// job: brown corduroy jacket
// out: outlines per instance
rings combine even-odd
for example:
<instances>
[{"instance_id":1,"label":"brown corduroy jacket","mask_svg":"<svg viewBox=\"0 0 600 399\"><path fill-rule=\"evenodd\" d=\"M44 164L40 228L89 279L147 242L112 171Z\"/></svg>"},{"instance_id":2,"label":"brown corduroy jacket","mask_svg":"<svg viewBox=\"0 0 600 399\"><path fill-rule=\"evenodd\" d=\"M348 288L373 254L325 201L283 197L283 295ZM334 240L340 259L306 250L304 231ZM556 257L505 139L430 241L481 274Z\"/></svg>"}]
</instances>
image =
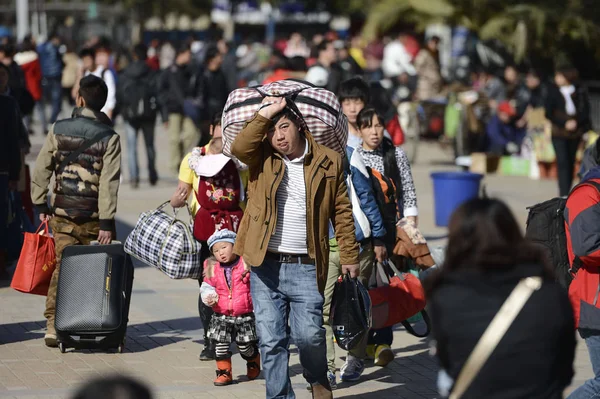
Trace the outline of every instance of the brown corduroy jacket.
<instances>
[{"instance_id":1,"label":"brown corduroy jacket","mask_svg":"<svg viewBox=\"0 0 600 399\"><path fill-rule=\"evenodd\" d=\"M351 207L344 176L341 156L334 151L316 143L308 131L305 136L308 144L308 150L304 162L306 192L307 236L308 255L315 260L317 269L317 280L319 289L322 293L326 283L329 258L329 222L333 222L336 237L340 248L341 264L346 265L358 264L359 248L355 238L355 230ZM231 147L232 154L249 167L248 202L239 230L234 251L252 266L260 266L264 261L270 238L274 233L277 222L276 192L284 176L284 163L281 155L274 150L266 139L266 134L272 126L272 121L256 114L234 140Z\"/></svg>"}]
</instances>

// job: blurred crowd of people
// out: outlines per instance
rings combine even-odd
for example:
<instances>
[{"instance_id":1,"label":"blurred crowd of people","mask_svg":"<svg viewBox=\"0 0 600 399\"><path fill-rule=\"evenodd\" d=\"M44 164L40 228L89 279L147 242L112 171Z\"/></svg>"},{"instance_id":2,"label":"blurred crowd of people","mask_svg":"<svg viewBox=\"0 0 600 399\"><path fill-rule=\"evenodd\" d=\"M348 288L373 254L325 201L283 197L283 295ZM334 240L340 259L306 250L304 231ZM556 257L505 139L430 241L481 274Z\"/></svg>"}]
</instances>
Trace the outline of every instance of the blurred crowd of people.
<instances>
[{"instance_id":1,"label":"blurred crowd of people","mask_svg":"<svg viewBox=\"0 0 600 399\"><path fill-rule=\"evenodd\" d=\"M323 316L328 317L333 285L343 272L368 281L375 261L384 263L395 248L399 218L416 229L418 225L417 195L408 158L397 139L404 103L448 105L451 93L474 93L487 112L476 115L483 128L475 149L503 155L520 154L526 136L531 130L546 129L557 157L561 196L570 192L576 153L583 135L591 128L589 98L573 67L558 67L552 83L531 68L522 76L517 67L508 64L500 77L481 67L472 74L469 84L449 82L443 77L439 54L440 37L428 36L422 46L412 37L404 34L367 44L358 36L345 41L332 33L310 37L310 41L298 32L269 46L261 43L245 43L235 46L221 38L203 41L193 38L182 43L151 41L149 45L137 44L129 51L116 51L108 38L94 38L78 50L55 34L39 45L30 36L21 43L5 40L0 47L0 88L3 117L14 139L2 147L7 162L0 163L0 200L15 186L36 120L50 140L56 133L48 128L63 115L63 104L78 105L105 116L107 126L120 117L124 122L130 185L135 189L141 184L136 141L141 130L147 152L149 185L158 184L154 138L159 116L169 137L170 171L179 175L179 184L170 205L185 206L189 198L201 201L198 181L204 176L192 167L191 157L222 154L221 118L229 93L236 88L264 84L283 79L301 79L335 93L348 120L349 138L346 150L352 182L361 200L357 209L365 213L373 237L345 234L338 247L338 235L327 234L327 219L317 232L303 232L294 227L306 225L306 202L311 197L310 186L299 207L289 201L299 218L278 226L293 243L304 243L310 234L319 236L320 250L332 257L323 281L331 288L315 303L313 317L306 325L324 336L318 344L305 344L301 353L328 349L327 360L317 359L321 381L309 381L315 398L321 383L328 399L337 384L334 343L330 332L325 339ZM517 345L502 350L518 358L534 378L518 382L524 397L558 397L571 380L574 348L573 321L565 295L552 280L550 268L524 239L508 207L498 201L476 199L462 206L451 221L448 260L430 290L438 355L449 379L457 379L465 358L485 325L470 330L478 333L464 340L463 330L454 328L442 315L461 315L463 303L454 302L457 294L502 291L495 294L493 306L480 302L489 320L522 277L543 278L547 296L565 308L563 312L553 312L553 326L543 326L548 347L563 339L565 361L550 356L545 370L524 361L535 359L534 352L513 353ZM270 135L271 145L286 161L286 168L303 171L304 157L315 145L300 134L300 121L291 112L283 113L286 103L282 100L262 108L262 117L245 126L246 146L252 147L249 137ZM355 352L350 351L340 371L342 382L360 381L367 360L384 367L394 359L392 327L374 330ZM386 178L393 190L390 210L377 204L372 175L361 176L357 171L368 168ZM207 335L201 360L216 359L218 378L231 382L231 362L218 358L224 347L212 347ZM267 360L267 391L291 392L289 383L275 374L280 369ZM264 262L284 263L286 247L275 242L261 254ZM302 174L287 176L283 189L291 192L302 185ZM254 231L269 225L271 214L252 216ZM271 338L264 315L257 317L260 339ZM485 386L477 388L482 392L495 391L496 376L484 374ZM199 300L199 311L206 332L211 321ZM318 266L307 256L293 256L301 266ZM527 322L540 322L538 309L544 306L541 300ZM347 195L339 195L340 208L351 209ZM365 259L339 260L351 252ZM509 337L519 344L529 336L524 334ZM465 345L458 357L451 351L459 346L454 340ZM309 253L309 246L302 246L291 254ZM282 351L277 364L283 364L290 358ZM258 369L256 353L246 359ZM467 316L462 324L475 325L477 321ZM263 170L249 173L267 180ZM242 213L236 197L233 213ZM238 148L245 142L237 140L238 154L250 154ZM241 186L230 197L243 196ZM96 95L93 87L102 87L102 96ZM231 216L221 208L213 213ZM224 242L234 245L234 234ZM266 129L269 119L277 128ZM499 272L496 280L485 275ZM222 263L231 263L230 252ZM461 272L467 277L456 282ZM92 83L83 91L86 79ZM253 202L251 209L262 209Z\"/></svg>"}]
</instances>

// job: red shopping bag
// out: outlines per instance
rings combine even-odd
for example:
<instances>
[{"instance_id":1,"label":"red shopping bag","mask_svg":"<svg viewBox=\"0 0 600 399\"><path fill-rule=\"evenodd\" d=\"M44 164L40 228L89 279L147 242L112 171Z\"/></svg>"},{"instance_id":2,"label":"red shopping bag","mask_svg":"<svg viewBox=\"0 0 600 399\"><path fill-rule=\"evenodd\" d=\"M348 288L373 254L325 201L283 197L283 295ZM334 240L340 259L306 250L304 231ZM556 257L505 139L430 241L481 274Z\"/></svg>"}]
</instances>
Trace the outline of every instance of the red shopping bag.
<instances>
[{"instance_id":1,"label":"red shopping bag","mask_svg":"<svg viewBox=\"0 0 600 399\"><path fill-rule=\"evenodd\" d=\"M426 300L424 290L418 278L410 273L401 273L390 260L386 264L378 263L374 271L376 282L376 287L369 290L372 304L372 327L375 329L392 326L401 322L408 332L418 337L423 337L429 334L430 325L428 316L425 310ZM421 312L425 321L428 330L423 334L416 333L406 319Z\"/></svg>"},{"instance_id":2,"label":"red shopping bag","mask_svg":"<svg viewBox=\"0 0 600 399\"><path fill-rule=\"evenodd\" d=\"M56 267L56 258L54 238L49 235L48 222L43 222L35 233L24 233L24 241L15 272L11 283L11 287L16 290L21 292L39 295L47 295L50 282L53 273Z\"/></svg>"}]
</instances>

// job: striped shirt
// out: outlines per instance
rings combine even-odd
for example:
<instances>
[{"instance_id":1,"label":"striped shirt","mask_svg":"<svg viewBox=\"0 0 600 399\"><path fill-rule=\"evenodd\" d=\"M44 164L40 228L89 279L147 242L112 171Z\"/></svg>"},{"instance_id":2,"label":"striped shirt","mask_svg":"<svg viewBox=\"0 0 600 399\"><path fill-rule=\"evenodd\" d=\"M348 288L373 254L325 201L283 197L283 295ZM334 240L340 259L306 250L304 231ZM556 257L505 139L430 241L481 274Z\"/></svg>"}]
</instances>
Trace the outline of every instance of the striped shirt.
<instances>
[{"instance_id":1,"label":"striped shirt","mask_svg":"<svg viewBox=\"0 0 600 399\"><path fill-rule=\"evenodd\" d=\"M305 150L303 155L295 160L291 161L285 156L283 157L285 168L283 179L277 190L277 222L274 233L269 242L268 248L269 252L291 254L308 254L307 239L306 190L304 176L304 162L305 156L308 150L308 146L305 141Z\"/></svg>"}]
</instances>

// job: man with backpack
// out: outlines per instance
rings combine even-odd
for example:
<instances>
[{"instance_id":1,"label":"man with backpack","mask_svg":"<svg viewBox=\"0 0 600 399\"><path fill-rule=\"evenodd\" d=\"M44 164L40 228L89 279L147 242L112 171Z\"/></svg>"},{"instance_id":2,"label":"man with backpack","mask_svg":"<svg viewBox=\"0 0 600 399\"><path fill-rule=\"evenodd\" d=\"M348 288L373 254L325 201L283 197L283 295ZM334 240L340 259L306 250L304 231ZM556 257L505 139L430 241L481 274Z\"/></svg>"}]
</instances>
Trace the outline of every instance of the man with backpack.
<instances>
[{"instance_id":1,"label":"man with backpack","mask_svg":"<svg viewBox=\"0 0 600 399\"><path fill-rule=\"evenodd\" d=\"M564 213L568 256L571 272L574 277L569 287L569 296L574 310L576 326L586 343L595 377L587 381L570 395L568 399L594 398L600 395L600 304L598 300L600 291L600 167L595 167L585 174L581 183L572 190L566 202Z\"/></svg>"},{"instance_id":2,"label":"man with backpack","mask_svg":"<svg viewBox=\"0 0 600 399\"><path fill-rule=\"evenodd\" d=\"M158 75L147 64L147 47L143 44L137 44L133 50L133 61L123 72L119 78L117 96L122 115L126 123L127 146L129 163L130 183L135 190L139 185L139 175L137 141L139 129L143 134L148 163L149 179L150 185L157 185L158 177L155 165L156 154L154 144L155 125L158 109L157 99L158 91Z\"/></svg>"},{"instance_id":3,"label":"man with backpack","mask_svg":"<svg viewBox=\"0 0 600 399\"><path fill-rule=\"evenodd\" d=\"M101 110L105 104L108 92L106 84L98 77L91 75L81 79L72 118L59 121L53 125L37 158L31 184L31 195L42 222L49 221L54 235L57 263L50 284L46 301L47 332L45 336L45 344L50 347L57 347L55 324L56 297L62 251L69 245L87 245L96 240L101 244L110 244L115 235L115 218L120 177L121 151L119 135L112 129L110 120ZM47 206L47 196L52 175L55 179L52 191L52 207Z\"/></svg>"},{"instance_id":4,"label":"man with backpack","mask_svg":"<svg viewBox=\"0 0 600 399\"><path fill-rule=\"evenodd\" d=\"M178 173L180 163L186 153L197 144L199 137L197 124L203 98L201 68L192 62L192 54L189 45L184 45L178 49L174 64L164 71L161 76L159 86L159 99L161 107L161 115L169 136L169 144L171 156L170 163L170 168L174 173Z\"/></svg>"},{"instance_id":5,"label":"man with backpack","mask_svg":"<svg viewBox=\"0 0 600 399\"><path fill-rule=\"evenodd\" d=\"M231 90L228 86L227 79L222 69L223 63L223 56L216 46L210 46L206 51L204 61L204 68L202 72L200 85L202 92L202 96L201 107L198 120L201 136L199 146L205 146L210 140L209 128L213 117L216 113L221 112L226 104L227 98Z\"/></svg>"}]
</instances>

